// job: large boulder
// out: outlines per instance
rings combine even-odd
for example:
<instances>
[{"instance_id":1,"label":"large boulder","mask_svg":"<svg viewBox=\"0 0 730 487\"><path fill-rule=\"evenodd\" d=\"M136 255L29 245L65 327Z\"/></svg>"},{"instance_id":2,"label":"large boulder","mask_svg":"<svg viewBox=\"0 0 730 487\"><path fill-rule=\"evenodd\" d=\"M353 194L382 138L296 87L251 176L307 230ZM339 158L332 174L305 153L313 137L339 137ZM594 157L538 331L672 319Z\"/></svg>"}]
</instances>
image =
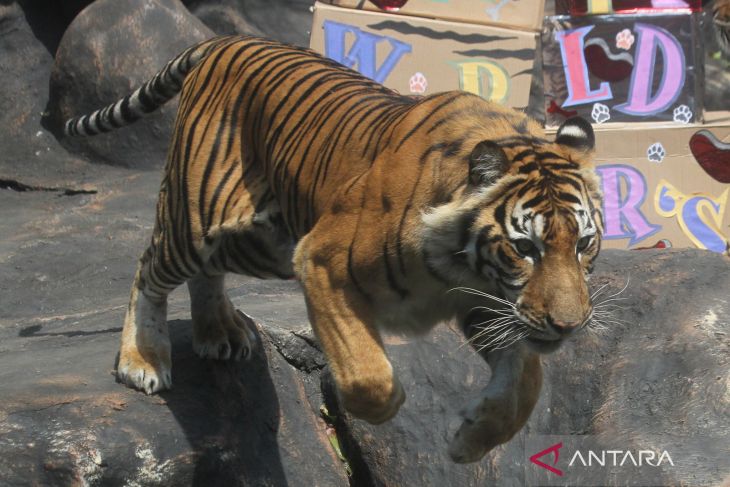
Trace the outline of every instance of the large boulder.
<instances>
[{"instance_id":1,"label":"large boulder","mask_svg":"<svg viewBox=\"0 0 730 487\"><path fill-rule=\"evenodd\" d=\"M191 12L197 16L210 28L218 34L239 34L258 35L301 46L309 46L309 34L312 24L312 15L311 8L314 2L310 0L183 0Z\"/></svg>"},{"instance_id":2,"label":"large boulder","mask_svg":"<svg viewBox=\"0 0 730 487\"><path fill-rule=\"evenodd\" d=\"M63 121L71 117L84 114L114 102L135 89L150 78L170 60L191 45L215 35L187 10L179 0L97 0L82 11L67 29L58 48L50 83L49 109L52 122L59 134ZM84 154L94 161L135 168L161 167L164 163L177 107L177 97L152 115L127 127L94 137L63 140L73 152Z\"/></svg>"},{"instance_id":3,"label":"large boulder","mask_svg":"<svg viewBox=\"0 0 730 487\"><path fill-rule=\"evenodd\" d=\"M0 84L3 88L0 96L0 180L20 181L26 184L48 184L50 179L52 184L63 185L66 179L68 170L59 172L58 167L67 163L69 159L52 134L41 125L48 97L48 78L52 67L56 41L64 27L63 21L55 21L60 14L57 8L40 6L29 2L1 1L0 6ZM50 170L54 172L52 179L46 177Z\"/></svg>"},{"instance_id":4,"label":"large boulder","mask_svg":"<svg viewBox=\"0 0 730 487\"><path fill-rule=\"evenodd\" d=\"M190 350L191 330L190 321L171 321L175 367L175 388L154 397L115 384L111 372L117 339L115 332L90 335L59 334L47 349L42 367L38 364L37 350L32 353L7 352L3 364L15 363L1 372L3 395L0 405L0 465L4 485L116 485L164 486L175 485L347 486L346 469L331 449L325 422L320 418L318 382L288 364L265 333L261 335L262 345L250 363L203 362ZM29 341L43 340L50 333L37 326L24 331ZM61 344L66 340L73 348Z\"/></svg>"}]
</instances>

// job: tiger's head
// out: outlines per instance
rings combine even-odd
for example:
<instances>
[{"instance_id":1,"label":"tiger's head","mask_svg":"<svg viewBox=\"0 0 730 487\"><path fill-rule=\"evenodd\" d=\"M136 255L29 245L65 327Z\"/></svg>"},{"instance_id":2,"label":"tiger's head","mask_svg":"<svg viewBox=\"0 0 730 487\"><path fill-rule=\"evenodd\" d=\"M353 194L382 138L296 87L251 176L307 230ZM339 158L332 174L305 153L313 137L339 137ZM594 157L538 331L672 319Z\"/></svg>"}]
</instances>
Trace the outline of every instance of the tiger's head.
<instances>
[{"instance_id":1,"label":"tiger's head","mask_svg":"<svg viewBox=\"0 0 730 487\"><path fill-rule=\"evenodd\" d=\"M476 144L468 157L468 176L462 193L451 202L424 215L423 220L432 238L426 247L430 265L453 278L451 282L499 295L524 337L539 350L547 352L556 349L563 339L589 322L593 309L587 281L600 248L603 223L601 212L601 197L591 159L594 146L594 134L589 123L578 117L567 121L560 127L553 142L538 137L516 136L483 141ZM458 244L440 239L447 233L458 233Z\"/></svg>"}]
</instances>

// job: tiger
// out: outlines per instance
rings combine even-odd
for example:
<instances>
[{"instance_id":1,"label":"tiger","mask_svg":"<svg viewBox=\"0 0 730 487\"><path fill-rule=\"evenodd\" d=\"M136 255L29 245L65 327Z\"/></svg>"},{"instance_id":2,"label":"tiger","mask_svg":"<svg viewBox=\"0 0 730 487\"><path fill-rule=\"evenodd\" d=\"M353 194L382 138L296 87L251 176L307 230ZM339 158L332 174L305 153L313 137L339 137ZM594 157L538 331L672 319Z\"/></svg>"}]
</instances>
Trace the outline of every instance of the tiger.
<instances>
[{"instance_id":1,"label":"tiger","mask_svg":"<svg viewBox=\"0 0 730 487\"><path fill-rule=\"evenodd\" d=\"M493 369L487 390L465 414L449 450L455 462L477 461L492 447L508 440L525 424L538 397L542 379L540 355L552 351L591 320L593 310L587 282L600 248L603 225L600 193L592 160L595 138L591 125L579 117L565 121L550 141L539 124L522 113L464 91L451 91L420 97L405 96L310 50L250 36L223 36L189 47L133 93L95 112L68 120L63 128L66 136L89 136L119 128L151 112L179 93L179 105L160 190L151 242L139 260L124 321L116 375L125 385L153 394L171 387L171 350L166 321L166 296L184 282L190 293L194 351L204 359L249 359L260 338L253 318L235 308L224 290L224 275L229 272L261 278L297 279L301 285L311 326L326 357L344 409L355 417L377 425L393 418L405 400L404 389L386 354L382 333L424 335L438 323L456 320ZM506 304L501 309L479 306L491 298Z\"/></svg>"}]
</instances>

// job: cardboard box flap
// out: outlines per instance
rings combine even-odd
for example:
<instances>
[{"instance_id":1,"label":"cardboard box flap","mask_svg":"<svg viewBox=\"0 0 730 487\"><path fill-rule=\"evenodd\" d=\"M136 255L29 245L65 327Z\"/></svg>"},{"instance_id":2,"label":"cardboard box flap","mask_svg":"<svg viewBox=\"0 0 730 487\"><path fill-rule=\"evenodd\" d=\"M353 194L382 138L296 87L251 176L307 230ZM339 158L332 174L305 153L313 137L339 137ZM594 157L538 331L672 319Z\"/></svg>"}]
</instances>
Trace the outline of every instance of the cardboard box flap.
<instances>
[{"instance_id":1,"label":"cardboard box flap","mask_svg":"<svg viewBox=\"0 0 730 487\"><path fill-rule=\"evenodd\" d=\"M504 26L523 30L540 31L542 24L542 19L544 15L544 1L540 0L412 0L390 3L403 5L398 8L385 10L369 0L324 0L333 5L346 8L417 17L422 17L440 20L447 20L477 24Z\"/></svg>"}]
</instances>

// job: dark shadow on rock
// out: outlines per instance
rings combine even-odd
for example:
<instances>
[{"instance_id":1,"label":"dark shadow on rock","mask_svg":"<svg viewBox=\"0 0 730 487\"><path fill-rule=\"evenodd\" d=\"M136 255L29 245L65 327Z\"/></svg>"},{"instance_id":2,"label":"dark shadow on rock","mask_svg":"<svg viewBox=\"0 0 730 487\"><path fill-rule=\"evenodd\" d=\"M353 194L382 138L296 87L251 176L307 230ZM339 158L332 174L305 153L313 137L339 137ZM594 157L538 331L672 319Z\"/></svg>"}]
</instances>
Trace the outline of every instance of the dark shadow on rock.
<instances>
[{"instance_id":1,"label":"dark shadow on rock","mask_svg":"<svg viewBox=\"0 0 730 487\"><path fill-rule=\"evenodd\" d=\"M88 331L53 332L38 333L42 330L43 325L32 325L22 328L18 333L18 337L46 337L61 336L70 338L82 336L86 336L109 333L118 333L122 331L122 327L118 327L107 329Z\"/></svg>"},{"instance_id":2,"label":"dark shadow on rock","mask_svg":"<svg viewBox=\"0 0 730 487\"><path fill-rule=\"evenodd\" d=\"M350 482L350 487L370 487L376 485L375 481L358 442L351 431L350 424L352 420L348 421L347 413L340 404L339 397L334 379L329 368L325 367L320 376L322 392L328 412L333 420L333 423L342 452L352 471Z\"/></svg>"},{"instance_id":3,"label":"dark shadow on rock","mask_svg":"<svg viewBox=\"0 0 730 487\"><path fill-rule=\"evenodd\" d=\"M301 46L308 47L309 41L309 34L312 24L311 0L182 0L187 8L213 31L220 35L235 34L258 35Z\"/></svg>"},{"instance_id":4,"label":"dark shadow on rock","mask_svg":"<svg viewBox=\"0 0 730 487\"><path fill-rule=\"evenodd\" d=\"M52 56L55 55L56 50L66 28L74 17L68 15L63 6L64 2L52 1L26 0L18 0L19 5L23 11L26 21L30 27L34 35L43 45Z\"/></svg>"},{"instance_id":5,"label":"dark shadow on rock","mask_svg":"<svg viewBox=\"0 0 730 487\"><path fill-rule=\"evenodd\" d=\"M270 347L261 340L249 362L237 362L202 360L195 355L191 346L191 322L178 320L170 322L174 389L160 394L184 432L194 453L195 465L191 485L269 485L284 486L288 484L279 452L276 435L280 425L280 406L270 369Z\"/></svg>"}]
</instances>

